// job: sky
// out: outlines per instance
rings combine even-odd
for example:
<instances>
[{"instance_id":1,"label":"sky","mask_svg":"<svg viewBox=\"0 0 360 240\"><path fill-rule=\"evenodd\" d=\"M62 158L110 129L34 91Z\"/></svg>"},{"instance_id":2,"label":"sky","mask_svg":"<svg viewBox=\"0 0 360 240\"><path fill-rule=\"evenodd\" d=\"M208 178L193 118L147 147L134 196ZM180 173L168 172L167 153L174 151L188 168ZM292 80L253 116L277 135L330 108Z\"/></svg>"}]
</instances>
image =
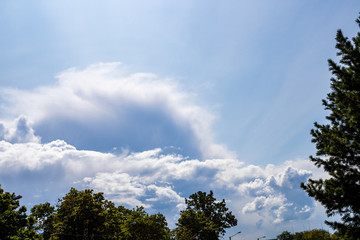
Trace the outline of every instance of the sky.
<instances>
[{"instance_id":1,"label":"sky","mask_svg":"<svg viewBox=\"0 0 360 240\"><path fill-rule=\"evenodd\" d=\"M4 1L0 2L0 185L7 191L22 195L21 204L29 207L47 201L53 205L73 187L80 189L91 188L105 193L106 198L129 208L142 205L150 213L161 212L166 216L169 226L173 228L188 196L198 191L213 191L216 199L225 199L229 208L238 218L238 226L228 229L225 238L241 231L234 239L274 238L283 231L297 232L317 228L330 229L323 223L326 218L324 208L298 187L309 178L326 177L326 173L309 162L309 155L317 154L309 133L315 121L323 123L327 114L320 102L331 89L327 59L337 59L334 38L338 29L342 29L345 36L353 37L359 31L355 20L359 15L360 2L355 0L341 1L286 1L282 0L234 1L163 1L68 0L58 1Z\"/></svg>"}]
</instances>

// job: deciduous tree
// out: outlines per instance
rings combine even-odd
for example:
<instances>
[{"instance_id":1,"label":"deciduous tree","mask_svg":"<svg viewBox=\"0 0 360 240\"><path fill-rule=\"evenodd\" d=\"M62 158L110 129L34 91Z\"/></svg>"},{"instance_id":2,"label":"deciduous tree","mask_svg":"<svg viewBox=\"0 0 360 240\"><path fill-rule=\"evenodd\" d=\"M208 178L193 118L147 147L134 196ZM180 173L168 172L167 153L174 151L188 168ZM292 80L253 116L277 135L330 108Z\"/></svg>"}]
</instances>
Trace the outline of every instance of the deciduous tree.
<instances>
[{"instance_id":1,"label":"deciduous tree","mask_svg":"<svg viewBox=\"0 0 360 240\"><path fill-rule=\"evenodd\" d=\"M165 240L170 238L170 230L168 229L166 220L164 216L160 213L150 215L145 211L143 207L137 207L136 209L130 210L126 210L124 215L124 219L121 223L121 227L123 235L121 239L132 240L140 240L144 239L153 240Z\"/></svg>"},{"instance_id":2,"label":"deciduous tree","mask_svg":"<svg viewBox=\"0 0 360 240\"><path fill-rule=\"evenodd\" d=\"M176 230L176 237L179 239L190 239L213 240L217 239L225 233L225 229L237 225L237 220L232 213L226 206L225 200L216 201L211 190L209 194L200 191L189 196L189 199L184 199L187 206L186 210L181 211Z\"/></svg>"},{"instance_id":3,"label":"deciduous tree","mask_svg":"<svg viewBox=\"0 0 360 240\"><path fill-rule=\"evenodd\" d=\"M92 190L88 189L81 191L71 188L70 192L60 199L54 216L55 223L53 232L50 239L69 240L74 240L78 239L85 240L103 239L110 240L140 240L144 239L151 240L164 240L170 238L170 234L165 217L160 213L149 215L142 206L132 210L130 210L122 206L115 207L114 203L104 198L103 193L96 193ZM44 219L44 216L51 212L49 205L38 205L34 210L39 219ZM50 228L51 230L51 221L49 223Z\"/></svg>"},{"instance_id":4,"label":"deciduous tree","mask_svg":"<svg viewBox=\"0 0 360 240\"><path fill-rule=\"evenodd\" d=\"M332 235L329 233L323 230L319 229L313 229L313 230L301 232L297 232L293 234L287 231L282 232L281 234L277 236L277 239L280 240L301 240L305 239L310 240L336 240L338 239L336 235Z\"/></svg>"},{"instance_id":5,"label":"deciduous tree","mask_svg":"<svg viewBox=\"0 0 360 240\"><path fill-rule=\"evenodd\" d=\"M105 239L105 217L108 204L102 193L94 193L93 190L88 189L81 191L76 190L75 188L71 188L70 192L65 195L59 202L57 206L55 230L52 238L64 240L71 239L73 240L78 239L84 240L93 239Z\"/></svg>"},{"instance_id":6,"label":"deciduous tree","mask_svg":"<svg viewBox=\"0 0 360 240\"><path fill-rule=\"evenodd\" d=\"M54 232L55 211L55 207L50 205L51 204L47 202L45 203L36 205L31 208L31 217L32 217L37 221L34 225L35 230L38 230L41 234L43 236L44 240L48 240Z\"/></svg>"},{"instance_id":7,"label":"deciduous tree","mask_svg":"<svg viewBox=\"0 0 360 240\"><path fill-rule=\"evenodd\" d=\"M0 238L5 240L10 239L15 240L20 239L39 239L38 234L34 231L32 227L34 223L34 219L28 217L26 213L26 206L20 206L19 200L21 196L14 193L5 192L0 186Z\"/></svg>"},{"instance_id":8,"label":"deciduous tree","mask_svg":"<svg viewBox=\"0 0 360 240\"><path fill-rule=\"evenodd\" d=\"M285 231L283 232L277 236L277 239L280 240L293 240L294 238L293 234L289 233L291 232Z\"/></svg>"}]
</instances>

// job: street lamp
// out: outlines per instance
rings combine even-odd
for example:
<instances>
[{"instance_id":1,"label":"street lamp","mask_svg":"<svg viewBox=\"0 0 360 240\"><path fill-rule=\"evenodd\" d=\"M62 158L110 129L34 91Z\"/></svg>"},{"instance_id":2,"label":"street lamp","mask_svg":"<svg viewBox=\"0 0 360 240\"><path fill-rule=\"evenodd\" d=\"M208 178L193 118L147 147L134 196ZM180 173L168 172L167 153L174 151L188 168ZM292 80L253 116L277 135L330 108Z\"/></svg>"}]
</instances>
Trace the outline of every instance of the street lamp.
<instances>
[{"instance_id":1,"label":"street lamp","mask_svg":"<svg viewBox=\"0 0 360 240\"><path fill-rule=\"evenodd\" d=\"M259 240L266 237L267 236L263 236L258 238L256 239Z\"/></svg>"},{"instance_id":2,"label":"street lamp","mask_svg":"<svg viewBox=\"0 0 360 240\"><path fill-rule=\"evenodd\" d=\"M229 240L232 240L230 239L236 235L241 233L241 231L240 231L235 234L229 237Z\"/></svg>"}]
</instances>

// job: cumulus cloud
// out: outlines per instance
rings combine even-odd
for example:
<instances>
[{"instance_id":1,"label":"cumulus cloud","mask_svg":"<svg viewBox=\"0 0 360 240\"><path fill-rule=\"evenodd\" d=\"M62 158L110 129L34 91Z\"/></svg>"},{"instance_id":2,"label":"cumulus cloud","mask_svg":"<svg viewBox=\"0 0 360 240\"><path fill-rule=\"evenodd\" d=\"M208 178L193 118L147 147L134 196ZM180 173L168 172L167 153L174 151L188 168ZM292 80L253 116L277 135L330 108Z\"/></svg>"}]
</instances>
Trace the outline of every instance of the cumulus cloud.
<instances>
[{"instance_id":1,"label":"cumulus cloud","mask_svg":"<svg viewBox=\"0 0 360 240\"><path fill-rule=\"evenodd\" d=\"M184 154L195 156L199 154L205 158L224 157L235 157L224 145L215 143L211 128L215 116L195 103L192 95L183 89L172 79L161 78L153 74L147 73L127 73L120 63L98 63L90 66L83 70L72 68L57 75L57 83L52 86L42 86L32 90L6 89L1 89L2 105L2 118L12 118L22 115L27 116L32 122L37 135L41 136L44 142L48 142L58 139L64 140L79 148L106 151L115 147L130 147L137 151L141 151L157 147L173 146L182 148ZM76 136L72 133L76 131Z\"/></svg>"},{"instance_id":2,"label":"cumulus cloud","mask_svg":"<svg viewBox=\"0 0 360 240\"><path fill-rule=\"evenodd\" d=\"M272 223L279 223L290 220L299 219L308 219L314 211L314 202L299 187L300 183L306 180L311 174L313 169L299 169L294 167L302 161L289 162L280 166L269 165L263 168L251 165L247 165L235 159L210 159L203 161L188 158L178 154L164 154L162 149L158 148L142 152L102 153L97 151L79 150L62 140L58 140L47 143L32 142L24 143L12 143L2 140L0 144L0 179L5 180L8 176L22 177L26 174L32 173L26 182L37 181L36 185L43 185L46 189L51 188L50 183L57 182L68 187L75 185L81 188L88 187L105 193L108 198L115 202L129 207L142 206L148 208L157 209L167 207L171 209L183 209L185 197L198 190L207 191L211 189L224 192L223 197L227 199L233 207L241 209L240 216L257 215L254 224L259 227L267 223L263 219L271 220ZM50 189L46 194L55 190Z\"/></svg>"},{"instance_id":3,"label":"cumulus cloud","mask_svg":"<svg viewBox=\"0 0 360 240\"><path fill-rule=\"evenodd\" d=\"M159 183L149 183L148 179L137 176L132 176L126 173L118 171L114 172L104 172L98 173L92 178L87 177L82 180L89 187L98 191L104 192L109 198L111 200L117 203L133 207L142 205L147 208L151 207L153 203L160 203L158 202L167 203L175 203L177 207L183 207L184 198L179 195L169 184ZM139 200L143 198L143 201Z\"/></svg>"},{"instance_id":4,"label":"cumulus cloud","mask_svg":"<svg viewBox=\"0 0 360 240\"><path fill-rule=\"evenodd\" d=\"M238 188L240 192L247 194L254 197L254 199L243 207L242 212L245 213L256 213L261 216L267 215L271 215L274 223L279 223L290 220L299 219L307 219L313 213L313 202L302 189L299 188L301 182L305 182L307 178L311 176L311 172L306 170L296 169L288 165L283 171L273 174L263 178L257 178L252 181L240 184Z\"/></svg>"},{"instance_id":5,"label":"cumulus cloud","mask_svg":"<svg viewBox=\"0 0 360 240\"><path fill-rule=\"evenodd\" d=\"M146 190L146 185L143 184L140 178L131 176L129 174L120 172L115 172L111 173L99 173L93 178L85 177L83 182L88 183L88 186L98 191L101 191L105 193L110 196L111 200L121 204L129 205L133 207L142 205L146 207L150 207L137 199L143 196Z\"/></svg>"},{"instance_id":6,"label":"cumulus cloud","mask_svg":"<svg viewBox=\"0 0 360 240\"><path fill-rule=\"evenodd\" d=\"M31 126L31 125L26 117L22 116L21 116L16 119L12 121L1 123L0 121L0 140L4 140L9 142L12 143L19 143L36 142L40 142L40 138L39 136L35 136L34 131Z\"/></svg>"}]
</instances>

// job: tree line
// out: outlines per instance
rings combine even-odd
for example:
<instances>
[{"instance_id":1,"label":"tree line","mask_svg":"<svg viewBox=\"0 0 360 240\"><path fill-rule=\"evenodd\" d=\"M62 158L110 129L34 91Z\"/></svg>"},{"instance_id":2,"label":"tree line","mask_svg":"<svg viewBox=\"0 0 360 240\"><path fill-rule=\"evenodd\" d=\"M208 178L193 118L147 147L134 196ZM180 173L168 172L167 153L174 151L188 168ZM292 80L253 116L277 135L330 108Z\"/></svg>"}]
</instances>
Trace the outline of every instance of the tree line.
<instances>
[{"instance_id":1,"label":"tree line","mask_svg":"<svg viewBox=\"0 0 360 240\"><path fill-rule=\"evenodd\" d=\"M31 208L28 215L26 206L20 206L21 196L14 193L5 192L0 186L0 239L9 240L113 240L138 240L142 239L153 240L217 240L225 234L226 229L237 225L237 219L227 207L225 200L218 201L214 198L212 190L208 193L199 191L189 196L185 201L187 208L181 212L175 229L169 229L165 217L160 213L149 215L142 206L132 209L128 209L123 206L117 206L111 201L105 199L103 193L97 193L90 189L80 190L73 188L53 206L48 202L35 205ZM315 229L310 231L292 233L285 231L277 236L278 240L345 240L352 239L337 232L333 234L323 230Z\"/></svg>"},{"instance_id":2,"label":"tree line","mask_svg":"<svg viewBox=\"0 0 360 240\"><path fill-rule=\"evenodd\" d=\"M191 195L185 201L187 208L181 212L175 229L170 230L164 216L160 213L149 215L142 206L132 209L128 209L123 206L116 206L112 201L105 199L102 192L97 193L90 189L80 190L73 188L54 206L47 202L33 206L28 214L25 206L20 206L19 197L14 193L5 192L0 185L0 239L11 240L27 239L32 240L77 240L138 240L142 239L155 240L167 240L171 239L186 240L190 239L215 240L224 235L226 229L237 225L237 219L226 206L225 200L218 201L214 198L212 190L208 193L200 191Z\"/></svg>"},{"instance_id":3,"label":"tree line","mask_svg":"<svg viewBox=\"0 0 360 240\"><path fill-rule=\"evenodd\" d=\"M347 239L346 237L342 236L337 232L333 234L331 234L328 232L322 229L315 229L301 232L291 233L289 231L285 231L283 232L277 236L277 240L343 240Z\"/></svg>"}]
</instances>

